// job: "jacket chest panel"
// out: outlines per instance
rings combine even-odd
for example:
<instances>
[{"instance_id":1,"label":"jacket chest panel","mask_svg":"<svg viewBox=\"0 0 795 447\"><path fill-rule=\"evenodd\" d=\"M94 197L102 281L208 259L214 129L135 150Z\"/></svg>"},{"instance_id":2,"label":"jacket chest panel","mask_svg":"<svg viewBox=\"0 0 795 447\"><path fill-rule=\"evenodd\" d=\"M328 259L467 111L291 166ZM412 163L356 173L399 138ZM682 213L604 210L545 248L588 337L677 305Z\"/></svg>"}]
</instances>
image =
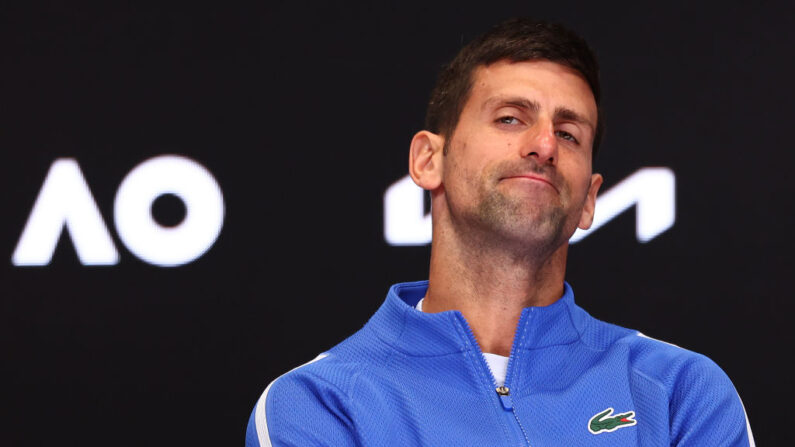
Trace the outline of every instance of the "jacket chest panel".
<instances>
[{"instance_id":1,"label":"jacket chest panel","mask_svg":"<svg viewBox=\"0 0 795 447\"><path fill-rule=\"evenodd\" d=\"M621 347L605 352L592 350L579 344L527 351L522 354L522 365L517 371L512 388L514 393L514 406L527 432L532 447L567 445L588 446L637 446L643 422L643 410L636 407L632 392L628 352Z\"/></svg>"}]
</instances>

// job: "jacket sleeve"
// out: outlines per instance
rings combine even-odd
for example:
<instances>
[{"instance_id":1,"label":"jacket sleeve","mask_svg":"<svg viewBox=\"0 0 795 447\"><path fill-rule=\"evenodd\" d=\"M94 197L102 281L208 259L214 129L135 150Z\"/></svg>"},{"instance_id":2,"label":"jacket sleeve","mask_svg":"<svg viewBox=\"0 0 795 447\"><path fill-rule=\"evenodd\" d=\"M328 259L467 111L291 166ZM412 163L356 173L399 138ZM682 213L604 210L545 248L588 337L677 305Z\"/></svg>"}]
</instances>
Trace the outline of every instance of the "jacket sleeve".
<instances>
[{"instance_id":1,"label":"jacket sleeve","mask_svg":"<svg viewBox=\"0 0 795 447\"><path fill-rule=\"evenodd\" d=\"M268 386L256 405L249 420L246 436L246 447L305 447L310 446L353 447L358 445L353 424L349 414L350 410L347 396L336 386L316 376L298 371L294 371L277 379Z\"/></svg>"},{"instance_id":2,"label":"jacket sleeve","mask_svg":"<svg viewBox=\"0 0 795 447\"><path fill-rule=\"evenodd\" d=\"M670 423L671 445L681 447L714 446L755 447L754 441L745 411L739 396L727 375L713 362L707 358L699 355L684 365L678 376L671 396L670 407Z\"/></svg>"}]
</instances>

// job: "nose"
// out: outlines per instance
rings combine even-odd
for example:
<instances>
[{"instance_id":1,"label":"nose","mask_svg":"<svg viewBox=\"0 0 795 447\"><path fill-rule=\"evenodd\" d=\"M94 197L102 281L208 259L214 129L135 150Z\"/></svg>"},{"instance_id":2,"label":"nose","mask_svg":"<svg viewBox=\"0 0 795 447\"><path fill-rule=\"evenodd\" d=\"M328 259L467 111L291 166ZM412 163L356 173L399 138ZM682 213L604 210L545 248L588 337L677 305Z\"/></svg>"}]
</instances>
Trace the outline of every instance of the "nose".
<instances>
[{"instance_id":1,"label":"nose","mask_svg":"<svg viewBox=\"0 0 795 447\"><path fill-rule=\"evenodd\" d=\"M545 120L539 120L533 128L528 132L527 139L522 146L522 157L536 157L539 165L549 164L556 165L558 154L558 142L553 124Z\"/></svg>"}]
</instances>

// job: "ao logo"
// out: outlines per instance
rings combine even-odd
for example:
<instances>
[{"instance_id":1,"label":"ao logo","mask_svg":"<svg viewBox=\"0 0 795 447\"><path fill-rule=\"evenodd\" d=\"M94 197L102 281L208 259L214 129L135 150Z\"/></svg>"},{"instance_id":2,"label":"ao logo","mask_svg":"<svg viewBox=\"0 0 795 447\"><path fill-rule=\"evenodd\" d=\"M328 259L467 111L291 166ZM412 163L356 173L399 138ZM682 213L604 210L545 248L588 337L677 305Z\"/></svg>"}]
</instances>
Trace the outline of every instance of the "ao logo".
<instances>
[{"instance_id":1,"label":"ao logo","mask_svg":"<svg viewBox=\"0 0 795 447\"><path fill-rule=\"evenodd\" d=\"M653 239L673 225L675 221L675 176L672 170L664 167L648 167L640 169L597 197L594 220L590 229L586 231L578 229L570 239L569 243L575 243L588 236L618 215L631 207L636 205L636 236L639 242L645 243ZM384 235L388 244L398 246L423 245L430 242L432 231L430 214L424 212L424 191L415 185L408 175L390 186L384 195Z\"/></svg>"},{"instance_id":2,"label":"ao logo","mask_svg":"<svg viewBox=\"0 0 795 447\"><path fill-rule=\"evenodd\" d=\"M114 222L120 239L131 252L145 262L164 267L178 266L195 260L211 247L219 235L224 220L224 201L218 184L210 172L194 160L176 155L163 155L146 160L130 171L118 188L114 203ZM78 164L75 159L63 158L55 161L50 168L12 257L12 264L19 266L41 266L49 264L64 226L70 235L79 260L83 265L116 265L119 261L119 255ZM173 194L184 203L186 210L185 218L175 227L163 227L153 219L151 209L153 201L163 194Z\"/></svg>"}]
</instances>

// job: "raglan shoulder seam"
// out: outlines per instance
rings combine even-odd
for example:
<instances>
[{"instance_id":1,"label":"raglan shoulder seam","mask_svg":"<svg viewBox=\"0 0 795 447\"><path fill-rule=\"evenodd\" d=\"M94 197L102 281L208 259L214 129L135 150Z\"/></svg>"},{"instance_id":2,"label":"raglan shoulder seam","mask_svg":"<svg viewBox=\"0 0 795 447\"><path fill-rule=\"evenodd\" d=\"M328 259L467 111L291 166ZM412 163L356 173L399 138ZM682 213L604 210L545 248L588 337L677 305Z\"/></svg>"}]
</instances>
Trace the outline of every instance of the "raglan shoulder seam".
<instances>
[{"instance_id":1,"label":"raglan shoulder seam","mask_svg":"<svg viewBox=\"0 0 795 447\"><path fill-rule=\"evenodd\" d=\"M260 447L273 447L270 438L269 429L267 423L267 399L272 387L276 382L299 369L326 358L329 356L329 352L324 352L312 360L296 367L279 376L269 383L263 392L255 407L254 414L256 432Z\"/></svg>"}]
</instances>

